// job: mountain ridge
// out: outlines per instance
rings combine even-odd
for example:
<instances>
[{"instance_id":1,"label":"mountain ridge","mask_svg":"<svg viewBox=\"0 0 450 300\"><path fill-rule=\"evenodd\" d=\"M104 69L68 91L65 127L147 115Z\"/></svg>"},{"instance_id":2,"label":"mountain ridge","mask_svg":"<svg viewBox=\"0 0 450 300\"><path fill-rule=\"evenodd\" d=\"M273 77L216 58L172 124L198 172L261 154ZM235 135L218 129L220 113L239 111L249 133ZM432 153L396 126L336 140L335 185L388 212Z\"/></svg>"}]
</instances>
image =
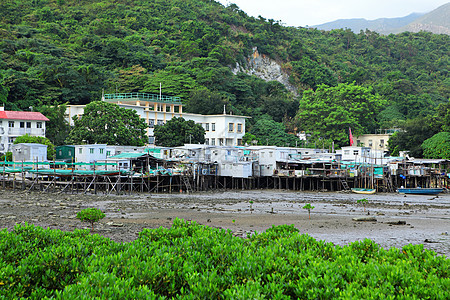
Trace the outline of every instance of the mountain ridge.
<instances>
[{"instance_id":1,"label":"mountain ridge","mask_svg":"<svg viewBox=\"0 0 450 300\"><path fill-rule=\"evenodd\" d=\"M419 13L415 12L403 17L391 18L378 18L374 20L368 20L364 18L340 19L334 21L312 26L311 28L328 31L336 29L349 29L356 33L367 30L374 31L385 35L393 33L396 34L407 31L412 32L426 31L438 34L445 34L450 35L450 8L450 1L449 3L442 5L431 11L426 13Z\"/></svg>"}]
</instances>

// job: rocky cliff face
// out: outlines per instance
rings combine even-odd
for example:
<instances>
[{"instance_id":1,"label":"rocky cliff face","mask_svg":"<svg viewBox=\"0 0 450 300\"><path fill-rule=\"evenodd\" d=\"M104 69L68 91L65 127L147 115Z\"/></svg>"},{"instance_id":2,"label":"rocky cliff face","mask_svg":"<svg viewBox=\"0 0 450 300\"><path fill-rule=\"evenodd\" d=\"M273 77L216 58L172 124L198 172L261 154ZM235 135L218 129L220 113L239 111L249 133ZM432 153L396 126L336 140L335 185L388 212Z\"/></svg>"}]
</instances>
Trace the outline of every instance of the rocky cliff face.
<instances>
[{"instance_id":1,"label":"rocky cliff face","mask_svg":"<svg viewBox=\"0 0 450 300\"><path fill-rule=\"evenodd\" d=\"M235 74L242 72L250 75L254 75L266 81L277 81L281 83L291 92L297 95L297 88L293 85L289 83L289 74L282 69L281 65L274 60L264 55L260 55L256 47L253 50L253 54L247 59L247 63L244 65L236 64L235 68L232 68L232 72Z\"/></svg>"}]
</instances>

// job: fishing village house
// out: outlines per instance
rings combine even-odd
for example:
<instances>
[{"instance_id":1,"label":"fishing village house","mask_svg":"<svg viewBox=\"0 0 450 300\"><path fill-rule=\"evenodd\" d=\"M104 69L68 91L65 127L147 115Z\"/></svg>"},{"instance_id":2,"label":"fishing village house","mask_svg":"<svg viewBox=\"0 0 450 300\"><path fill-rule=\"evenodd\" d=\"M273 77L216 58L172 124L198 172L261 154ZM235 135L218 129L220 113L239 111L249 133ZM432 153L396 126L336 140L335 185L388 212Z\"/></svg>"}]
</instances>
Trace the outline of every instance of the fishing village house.
<instances>
[{"instance_id":1,"label":"fishing village house","mask_svg":"<svg viewBox=\"0 0 450 300\"><path fill-rule=\"evenodd\" d=\"M27 134L31 136L38 136L45 137L46 122L50 120L39 112L10 111L5 111L4 107L0 107L0 153L4 153L8 151L11 151L14 140L19 136Z\"/></svg>"},{"instance_id":2,"label":"fishing village house","mask_svg":"<svg viewBox=\"0 0 450 300\"><path fill-rule=\"evenodd\" d=\"M55 148L56 152L56 161L64 161L70 163L72 162L77 163L87 163L87 165L83 165L81 164L77 165L77 169L92 169L95 167L91 164L101 160L105 160L107 156L107 150L106 152L107 144L87 144L85 145L67 145L59 146Z\"/></svg>"},{"instance_id":3,"label":"fishing village house","mask_svg":"<svg viewBox=\"0 0 450 300\"><path fill-rule=\"evenodd\" d=\"M304 161L309 162L311 158L316 158L321 155L327 155L322 159L327 159L331 160L332 158L329 154L325 154L329 151L326 149L297 148L270 146L251 146L246 148L253 151L258 158L260 170L260 177L269 177L275 175L282 175L289 176L295 174L295 170L301 169L298 162ZM302 172L296 172L299 174Z\"/></svg>"},{"instance_id":4,"label":"fishing village house","mask_svg":"<svg viewBox=\"0 0 450 300\"><path fill-rule=\"evenodd\" d=\"M47 161L47 150L48 146L46 145L35 143L19 143L11 146L13 162L40 162Z\"/></svg>"},{"instance_id":5,"label":"fishing village house","mask_svg":"<svg viewBox=\"0 0 450 300\"><path fill-rule=\"evenodd\" d=\"M384 157L385 153L384 150L375 150L370 147L349 146L345 146L340 150L336 150L336 154L337 153L342 155L342 160L345 161L358 163L379 164L387 163L387 159Z\"/></svg>"},{"instance_id":6,"label":"fishing village house","mask_svg":"<svg viewBox=\"0 0 450 300\"><path fill-rule=\"evenodd\" d=\"M162 125L174 117L182 117L186 120L191 120L203 126L206 132L205 137L205 144L210 145L237 146L242 145L242 139L245 133L245 122L248 117L224 113L215 115L206 115L187 113L183 113L183 105L180 98L161 95L142 93L119 93L117 94L104 94L101 100L119 105L120 107L135 110L140 117L149 125L147 132L149 145L154 145L154 138L153 129L155 125ZM66 118L70 125L73 125L72 117L76 116L80 117L83 114L85 105L67 105Z\"/></svg>"},{"instance_id":7,"label":"fishing village house","mask_svg":"<svg viewBox=\"0 0 450 300\"><path fill-rule=\"evenodd\" d=\"M145 152L145 146L133 146L115 145L107 145L106 148L106 156L108 157L118 155L122 153L141 153Z\"/></svg>"},{"instance_id":8,"label":"fishing village house","mask_svg":"<svg viewBox=\"0 0 450 300\"><path fill-rule=\"evenodd\" d=\"M251 151L246 149L242 147L231 147L224 146L220 147L216 147L212 149L211 157L211 161L217 164L217 171L219 176L238 178L247 178L255 176L254 172L255 164L257 167L257 157L251 155Z\"/></svg>"}]
</instances>

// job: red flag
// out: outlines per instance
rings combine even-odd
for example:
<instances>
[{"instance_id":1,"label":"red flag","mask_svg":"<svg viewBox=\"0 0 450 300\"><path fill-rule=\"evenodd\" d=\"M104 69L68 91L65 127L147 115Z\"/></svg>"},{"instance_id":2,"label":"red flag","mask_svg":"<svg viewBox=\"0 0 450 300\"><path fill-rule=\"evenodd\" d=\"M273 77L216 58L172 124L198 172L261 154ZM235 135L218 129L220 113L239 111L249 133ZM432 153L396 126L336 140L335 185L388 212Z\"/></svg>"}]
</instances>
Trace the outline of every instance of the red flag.
<instances>
[{"instance_id":1,"label":"red flag","mask_svg":"<svg viewBox=\"0 0 450 300\"><path fill-rule=\"evenodd\" d=\"M349 128L349 132L350 146L352 146L354 144L352 132L351 133L351 128Z\"/></svg>"}]
</instances>

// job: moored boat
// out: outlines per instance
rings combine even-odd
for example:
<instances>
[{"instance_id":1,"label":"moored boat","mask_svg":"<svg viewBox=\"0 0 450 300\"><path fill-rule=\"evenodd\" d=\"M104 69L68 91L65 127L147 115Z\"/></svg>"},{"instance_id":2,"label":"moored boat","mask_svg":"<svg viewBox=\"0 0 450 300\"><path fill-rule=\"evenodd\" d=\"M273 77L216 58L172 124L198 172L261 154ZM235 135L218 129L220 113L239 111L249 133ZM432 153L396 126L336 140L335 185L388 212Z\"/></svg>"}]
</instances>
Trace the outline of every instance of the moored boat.
<instances>
[{"instance_id":1,"label":"moored boat","mask_svg":"<svg viewBox=\"0 0 450 300\"><path fill-rule=\"evenodd\" d=\"M351 191L358 194L374 194L376 191L376 189L359 188L352 188Z\"/></svg>"},{"instance_id":2,"label":"moored boat","mask_svg":"<svg viewBox=\"0 0 450 300\"><path fill-rule=\"evenodd\" d=\"M398 191L399 193L408 194L413 194L432 195L436 195L444 191L444 189L442 188L399 188Z\"/></svg>"}]
</instances>

